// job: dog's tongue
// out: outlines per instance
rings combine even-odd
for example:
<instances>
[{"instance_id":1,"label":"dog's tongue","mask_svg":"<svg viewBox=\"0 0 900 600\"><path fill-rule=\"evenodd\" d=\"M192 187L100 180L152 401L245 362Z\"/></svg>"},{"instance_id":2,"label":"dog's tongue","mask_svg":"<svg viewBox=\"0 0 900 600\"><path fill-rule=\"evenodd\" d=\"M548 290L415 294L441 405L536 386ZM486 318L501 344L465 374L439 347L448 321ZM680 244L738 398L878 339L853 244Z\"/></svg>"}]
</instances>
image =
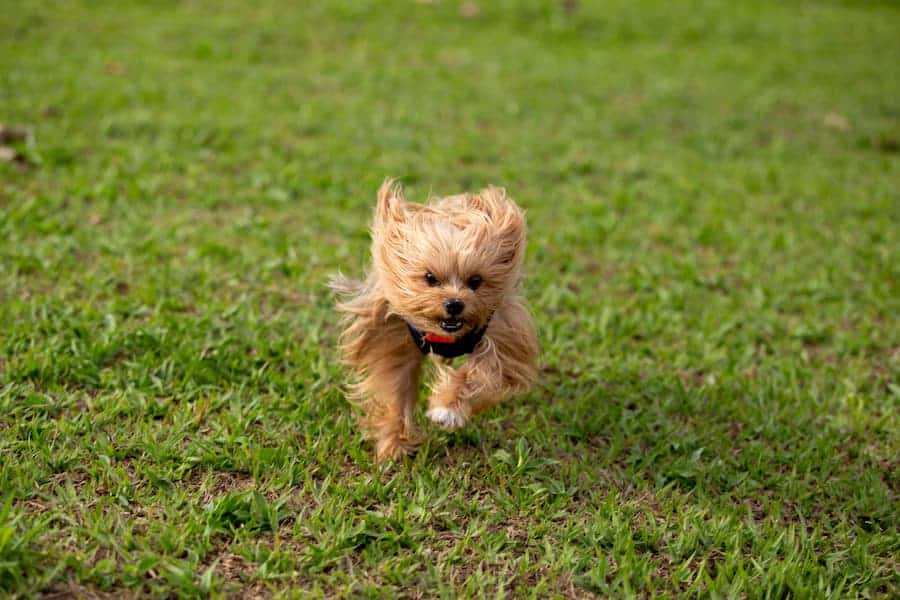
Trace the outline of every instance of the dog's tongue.
<instances>
[{"instance_id":1,"label":"dog's tongue","mask_svg":"<svg viewBox=\"0 0 900 600\"><path fill-rule=\"evenodd\" d=\"M428 333L424 336L426 340L433 343L455 343L456 339L452 337L446 336L442 336L438 334Z\"/></svg>"}]
</instances>

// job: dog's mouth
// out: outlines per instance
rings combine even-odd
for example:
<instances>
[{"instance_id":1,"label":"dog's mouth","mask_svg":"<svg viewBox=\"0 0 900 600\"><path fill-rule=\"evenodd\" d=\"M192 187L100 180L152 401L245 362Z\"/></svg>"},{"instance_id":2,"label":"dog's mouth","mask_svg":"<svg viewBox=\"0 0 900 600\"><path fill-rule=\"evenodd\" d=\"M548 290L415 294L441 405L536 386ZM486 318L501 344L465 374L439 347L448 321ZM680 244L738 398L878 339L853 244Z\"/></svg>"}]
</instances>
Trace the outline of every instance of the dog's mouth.
<instances>
[{"instance_id":1,"label":"dog's mouth","mask_svg":"<svg viewBox=\"0 0 900 600\"><path fill-rule=\"evenodd\" d=\"M448 318L440 321L440 328L449 333L453 333L457 332L463 328L464 323L461 319L455 318Z\"/></svg>"}]
</instances>

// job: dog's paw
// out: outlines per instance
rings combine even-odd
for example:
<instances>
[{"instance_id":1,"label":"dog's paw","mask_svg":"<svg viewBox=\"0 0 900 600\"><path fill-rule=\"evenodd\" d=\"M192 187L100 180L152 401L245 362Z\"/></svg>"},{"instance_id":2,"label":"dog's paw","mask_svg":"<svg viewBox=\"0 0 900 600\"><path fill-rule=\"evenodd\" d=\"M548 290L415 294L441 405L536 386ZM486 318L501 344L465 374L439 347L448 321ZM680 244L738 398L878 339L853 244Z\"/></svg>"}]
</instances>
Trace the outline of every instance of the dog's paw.
<instances>
[{"instance_id":1,"label":"dog's paw","mask_svg":"<svg viewBox=\"0 0 900 600\"><path fill-rule=\"evenodd\" d=\"M429 419L442 428L448 430L455 430L463 427L466 423L466 419L461 413L454 409L442 407L437 407L429 409L426 414Z\"/></svg>"},{"instance_id":2,"label":"dog's paw","mask_svg":"<svg viewBox=\"0 0 900 600\"><path fill-rule=\"evenodd\" d=\"M376 458L377 462L382 462L399 459L404 456L413 454L417 446L416 441L410 440L400 437L395 436L379 440L376 446Z\"/></svg>"}]
</instances>

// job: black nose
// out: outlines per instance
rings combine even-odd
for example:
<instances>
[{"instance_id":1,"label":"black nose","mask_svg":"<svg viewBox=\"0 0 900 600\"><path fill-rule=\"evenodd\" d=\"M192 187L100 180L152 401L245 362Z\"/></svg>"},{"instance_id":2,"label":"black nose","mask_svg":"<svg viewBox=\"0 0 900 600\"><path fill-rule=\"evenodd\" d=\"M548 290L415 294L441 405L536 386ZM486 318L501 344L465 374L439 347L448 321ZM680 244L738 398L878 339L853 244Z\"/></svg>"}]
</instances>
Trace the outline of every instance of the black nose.
<instances>
[{"instance_id":1,"label":"black nose","mask_svg":"<svg viewBox=\"0 0 900 600\"><path fill-rule=\"evenodd\" d=\"M462 300L456 298L452 298L445 302L445 309L449 315L454 316L461 314L466 306Z\"/></svg>"}]
</instances>

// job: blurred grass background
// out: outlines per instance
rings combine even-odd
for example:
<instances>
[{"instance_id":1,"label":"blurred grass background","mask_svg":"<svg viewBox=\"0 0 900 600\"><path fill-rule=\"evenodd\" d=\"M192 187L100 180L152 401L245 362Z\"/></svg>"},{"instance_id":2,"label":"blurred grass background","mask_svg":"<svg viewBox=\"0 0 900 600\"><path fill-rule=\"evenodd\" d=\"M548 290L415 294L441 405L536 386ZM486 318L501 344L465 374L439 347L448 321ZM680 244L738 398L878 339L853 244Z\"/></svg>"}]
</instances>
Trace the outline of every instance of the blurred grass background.
<instances>
[{"instance_id":1,"label":"blurred grass background","mask_svg":"<svg viewBox=\"0 0 900 600\"><path fill-rule=\"evenodd\" d=\"M31 134L6 142L0 174L0 590L17 595L292 596L737 596L892 597L898 593L898 484L900 133L900 9L895 2L452 2L5 2L0 11L0 124L26 126ZM335 351L336 319L324 279L336 269L359 274L367 258L367 226L377 184L387 175L401 177L412 200L498 183L528 210L531 231L526 290L539 322L543 349L541 385L455 434L434 433L416 457L383 470L374 466L343 398Z\"/></svg>"}]
</instances>

